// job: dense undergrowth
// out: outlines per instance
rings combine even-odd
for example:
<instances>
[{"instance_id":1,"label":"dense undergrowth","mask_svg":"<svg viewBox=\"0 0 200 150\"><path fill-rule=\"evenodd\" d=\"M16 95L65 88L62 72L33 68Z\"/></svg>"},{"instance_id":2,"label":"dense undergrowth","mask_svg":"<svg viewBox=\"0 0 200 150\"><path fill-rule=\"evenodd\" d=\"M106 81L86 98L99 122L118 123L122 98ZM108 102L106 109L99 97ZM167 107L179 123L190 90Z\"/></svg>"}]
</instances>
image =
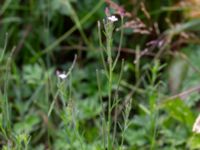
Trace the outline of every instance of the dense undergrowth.
<instances>
[{"instance_id":1,"label":"dense undergrowth","mask_svg":"<svg viewBox=\"0 0 200 150\"><path fill-rule=\"evenodd\" d=\"M194 124L199 112L200 86L200 1L196 0L181 1L169 0L163 1L155 0L151 1L129 0L42 0L2 0L0 4L0 137L0 149L7 150L13 149L18 150L30 149L37 150L74 150L104 150L125 149L129 150L148 149L154 150L161 149L172 150L181 149L200 149L199 123Z\"/></svg>"}]
</instances>

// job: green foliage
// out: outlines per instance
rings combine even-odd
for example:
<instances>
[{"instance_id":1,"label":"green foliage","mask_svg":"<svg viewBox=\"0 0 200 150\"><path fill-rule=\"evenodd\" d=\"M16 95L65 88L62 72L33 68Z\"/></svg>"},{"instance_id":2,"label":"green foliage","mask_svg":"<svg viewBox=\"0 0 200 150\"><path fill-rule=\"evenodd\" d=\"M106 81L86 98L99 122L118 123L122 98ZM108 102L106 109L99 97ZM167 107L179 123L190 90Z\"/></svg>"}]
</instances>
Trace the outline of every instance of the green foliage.
<instances>
[{"instance_id":1,"label":"green foliage","mask_svg":"<svg viewBox=\"0 0 200 150\"><path fill-rule=\"evenodd\" d=\"M165 110L169 113L169 116L184 124L186 126L190 128L192 128L193 122L194 124L194 119L195 119L193 114L189 107L180 99L172 99L164 103L162 107L166 109Z\"/></svg>"},{"instance_id":2,"label":"green foliage","mask_svg":"<svg viewBox=\"0 0 200 150\"><path fill-rule=\"evenodd\" d=\"M200 70L200 47L199 42L200 20L195 18L187 19L183 16L187 11L183 8L177 8L178 4L174 1L143 1L144 5L138 0L115 0L119 5L110 5L113 13L118 10L118 22L109 21L106 17L104 8L108 6L104 0L97 1L93 0L31 0L27 1L21 0L5 0L0 2L0 137L0 149L7 150L43 150L47 149L60 150L98 150L111 149L128 150L148 149L155 150L200 149L200 137L198 133L191 133L198 111L200 96L199 92ZM121 17L121 5L132 14L132 17ZM146 35L140 34L145 25L148 31ZM142 21L139 25L129 26L131 22ZM131 27L142 27L140 32L135 33L136 29ZM66 75L66 78L60 78L59 74ZM126 25L131 28L122 28Z\"/></svg>"},{"instance_id":3,"label":"green foliage","mask_svg":"<svg viewBox=\"0 0 200 150\"><path fill-rule=\"evenodd\" d=\"M189 139L188 143L188 147L189 145L190 149L194 150L195 149L199 149L200 148L199 139L200 141L200 136L198 135L194 135Z\"/></svg>"}]
</instances>

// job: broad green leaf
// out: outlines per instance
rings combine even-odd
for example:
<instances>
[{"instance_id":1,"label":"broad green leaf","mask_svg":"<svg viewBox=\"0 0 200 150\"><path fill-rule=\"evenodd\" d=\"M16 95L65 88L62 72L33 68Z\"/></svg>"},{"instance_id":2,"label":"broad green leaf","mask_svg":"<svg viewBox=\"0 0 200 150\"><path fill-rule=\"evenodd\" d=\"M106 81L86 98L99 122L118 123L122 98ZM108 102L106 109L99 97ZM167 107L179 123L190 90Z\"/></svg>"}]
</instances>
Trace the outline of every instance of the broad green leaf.
<instances>
[{"instance_id":1,"label":"broad green leaf","mask_svg":"<svg viewBox=\"0 0 200 150\"><path fill-rule=\"evenodd\" d=\"M36 85L41 83L41 82L43 78L44 73L42 69L38 64L33 64L35 65L25 65L23 68L23 76L25 81L29 84L36 84Z\"/></svg>"},{"instance_id":2,"label":"broad green leaf","mask_svg":"<svg viewBox=\"0 0 200 150\"><path fill-rule=\"evenodd\" d=\"M190 109L181 99L177 98L178 99L172 99L165 102L164 103L162 106L163 109L167 111L170 116L171 117L182 123L186 125L187 127L192 128L192 127L193 124L195 119L194 116L193 112Z\"/></svg>"},{"instance_id":3,"label":"broad green leaf","mask_svg":"<svg viewBox=\"0 0 200 150\"><path fill-rule=\"evenodd\" d=\"M99 115L102 110L102 106L98 101L98 100L97 96L89 98L79 101L77 105L79 115L78 113L79 120L80 119L89 119L94 117L98 115Z\"/></svg>"},{"instance_id":4,"label":"broad green leaf","mask_svg":"<svg viewBox=\"0 0 200 150\"><path fill-rule=\"evenodd\" d=\"M194 135L188 140L188 143L187 143L190 150L195 150L200 149L200 135L198 134Z\"/></svg>"}]
</instances>

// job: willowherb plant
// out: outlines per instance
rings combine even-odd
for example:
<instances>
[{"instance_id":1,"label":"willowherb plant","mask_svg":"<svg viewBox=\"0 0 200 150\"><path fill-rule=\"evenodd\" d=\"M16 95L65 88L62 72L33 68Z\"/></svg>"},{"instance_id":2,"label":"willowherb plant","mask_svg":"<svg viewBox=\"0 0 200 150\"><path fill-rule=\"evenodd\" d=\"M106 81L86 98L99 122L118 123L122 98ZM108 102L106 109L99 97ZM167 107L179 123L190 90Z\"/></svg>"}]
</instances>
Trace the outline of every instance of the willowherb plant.
<instances>
[{"instance_id":1,"label":"willowherb plant","mask_svg":"<svg viewBox=\"0 0 200 150\"><path fill-rule=\"evenodd\" d=\"M105 136L104 134L104 148L112 149L114 147L115 139L116 122L114 121L113 120L111 114L113 110L116 106L118 104L119 100L117 92L113 95L112 93L113 91L113 87L114 83L113 74L120 55L120 51L123 39L123 29L121 30L120 39L117 55L114 57L112 48L113 46L113 35L115 30L115 26L114 23L118 21L117 17L113 15L111 15L107 7L105 13L106 11L107 18L103 20L103 32L105 36L106 40L106 43L104 47L102 40L101 28L102 30L100 20L98 23L98 28L99 42L101 49L102 47L101 54L102 60L104 68L108 83L108 107L107 114L103 114L103 128L104 133L102 133L107 135ZM97 78L99 90L99 94L102 101L101 86L99 80L98 70L97 73ZM119 75L119 78L117 83L117 87L118 87L121 79L122 74L122 70ZM114 133L112 136L111 132L111 128L114 123ZM123 24L123 15L121 15L121 24ZM122 62L122 69L123 67L123 60Z\"/></svg>"},{"instance_id":2,"label":"willowherb plant","mask_svg":"<svg viewBox=\"0 0 200 150\"><path fill-rule=\"evenodd\" d=\"M65 132L63 132L64 134L67 138L68 143L64 146L66 146L66 149L71 148L78 149L78 146L80 149L84 149L83 139L82 138L79 132L79 126L77 116L77 110L75 105L75 101L73 101L72 96L72 75L72 71L75 66L77 58L77 56L76 54L73 62L67 73L58 71L57 69L56 74L58 79L57 86L58 89L50 106L48 113L48 118L50 118L53 110L55 106L57 98L58 100L58 96L62 104L62 109L58 110L55 109L55 111L58 116L62 121L62 125L61 129Z\"/></svg>"}]
</instances>

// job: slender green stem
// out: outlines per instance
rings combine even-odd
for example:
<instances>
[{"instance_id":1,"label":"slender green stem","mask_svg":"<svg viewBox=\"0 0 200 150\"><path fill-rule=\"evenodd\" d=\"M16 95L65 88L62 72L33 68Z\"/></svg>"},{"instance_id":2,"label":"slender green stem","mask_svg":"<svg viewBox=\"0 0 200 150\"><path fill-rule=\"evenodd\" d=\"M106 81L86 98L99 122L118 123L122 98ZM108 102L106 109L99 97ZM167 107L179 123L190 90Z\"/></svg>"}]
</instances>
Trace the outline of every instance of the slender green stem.
<instances>
[{"instance_id":1,"label":"slender green stem","mask_svg":"<svg viewBox=\"0 0 200 150\"><path fill-rule=\"evenodd\" d=\"M118 49L117 55L114 61L113 68L112 67L113 71L117 63L119 58L122 45L123 41L124 28L122 27L121 30L120 37L120 41ZM121 17L121 26L122 26L124 21L123 22L123 17Z\"/></svg>"},{"instance_id":2,"label":"slender green stem","mask_svg":"<svg viewBox=\"0 0 200 150\"><path fill-rule=\"evenodd\" d=\"M57 98L57 97L60 91L59 91L59 89L57 91L55 95L54 100L52 102L50 106L50 108L48 112L48 117L51 115L51 113L54 107L54 105ZM69 68L68 72L66 73L66 79L71 74L72 70L74 67L76 62L76 59L77 59L77 55L75 55L74 60L70 68ZM65 80L61 84L64 84L65 83ZM71 93L70 93L71 94ZM70 96L71 96L71 95Z\"/></svg>"},{"instance_id":3,"label":"slender green stem","mask_svg":"<svg viewBox=\"0 0 200 150\"><path fill-rule=\"evenodd\" d=\"M100 51L101 57L103 64L104 69L106 73L107 78L108 77L107 70L108 70L106 64L104 53L104 50L105 48L102 43L101 29L101 25L99 20L98 22L98 30L99 42L100 48L102 48Z\"/></svg>"},{"instance_id":4,"label":"slender green stem","mask_svg":"<svg viewBox=\"0 0 200 150\"><path fill-rule=\"evenodd\" d=\"M3 112L4 112L3 116L5 120L5 122L4 127L10 130L11 129L10 116L9 107L8 98L7 91L9 91L8 87L9 85L9 80L10 82L9 78L11 65L12 60L12 56L16 48L17 47L13 47L13 48L7 62L6 67L7 68L6 72L5 81L4 88L4 92L3 96L4 94L3 98L4 96L3 100L4 98Z\"/></svg>"},{"instance_id":5,"label":"slender green stem","mask_svg":"<svg viewBox=\"0 0 200 150\"><path fill-rule=\"evenodd\" d=\"M111 106L112 108L111 104L112 90L112 81L113 79L112 78L113 74L112 69L112 65L113 64L109 63L109 87L108 91L109 89L108 101L109 105L108 103L108 149L111 149L110 132L111 124Z\"/></svg>"},{"instance_id":6,"label":"slender green stem","mask_svg":"<svg viewBox=\"0 0 200 150\"><path fill-rule=\"evenodd\" d=\"M0 63L2 61L7 47L8 41L8 33L6 33L5 42L3 50L0 57Z\"/></svg>"},{"instance_id":7,"label":"slender green stem","mask_svg":"<svg viewBox=\"0 0 200 150\"><path fill-rule=\"evenodd\" d=\"M105 138L106 132L106 126L105 117L104 108L102 95L102 91L100 82L99 73L97 69L96 71L97 81L98 87L98 91L101 102L102 108L102 117L103 121L102 119L103 134L103 139L104 149L106 149L106 141L105 143L106 136Z\"/></svg>"},{"instance_id":8,"label":"slender green stem","mask_svg":"<svg viewBox=\"0 0 200 150\"><path fill-rule=\"evenodd\" d=\"M110 134L111 122L111 113L112 109L111 107L112 103L111 105L112 97L112 88L113 72L112 67L113 69L112 51L112 39L113 27L113 23L111 22L104 22L105 33L106 39L106 51L108 64L108 68L107 72L108 76L107 75L108 79L108 111L107 118L108 116L107 126L107 130L108 136L107 134L108 150L110 150L112 148L111 141L111 137L110 139L111 133Z\"/></svg>"},{"instance_id":9,"label":"slender green stem","mask_svg":"<svg viewBox=\"0 0 200 150\"><path fill-rule=\"evenodd\" d=\"M117 105L119 101L118 94L118 92L121 80L123 73L124 63L124 59L123 59L121 64L121 68L118 81L117 84L117 88L115 92L114 103L115 104ZM114 141L116 134L117 120L117 109L115 109L114 123L114 127L113 131L114 129L113 134L113 145L115 141Z\"/></svg>"},{"instance_id":10,"label":"slender green stem","mask_svg":"<svg viewBox=\"0 0 200 150\"><path fill-rule=\"evenodd\" d=\"M57 98L59 93L59 91L58 89L51 104L48 112L48 116L49 118L53 109Z\"/></svg>"}]
</instances>

